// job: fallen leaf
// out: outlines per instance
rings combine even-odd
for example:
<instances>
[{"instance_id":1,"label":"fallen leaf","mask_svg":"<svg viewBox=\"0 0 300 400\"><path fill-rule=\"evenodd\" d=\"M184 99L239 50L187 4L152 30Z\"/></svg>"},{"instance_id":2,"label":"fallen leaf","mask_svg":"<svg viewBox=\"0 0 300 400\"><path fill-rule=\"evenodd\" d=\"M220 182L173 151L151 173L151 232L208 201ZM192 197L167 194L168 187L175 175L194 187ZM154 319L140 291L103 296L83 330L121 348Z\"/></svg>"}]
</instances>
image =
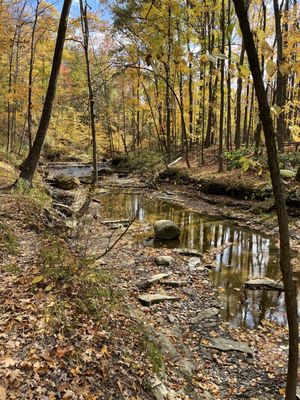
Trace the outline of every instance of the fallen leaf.
<instances>
[{"instance_id":1,"label":"fallen leaf","mask_svg":"<svg viewBox=\"0 0 300 400\"><path fill-rule=\"evenodd\" d=\"M42 275L38 275L40 276L36 276L32 281L31 284L36 284L41 282L44 278Z\"/></svg>"},{"instance_id":2,"label":"fallen leaf","mask_svg":"<svg viewBox=\"0 0 300 400\"><path fill-rule=\"evenodd\" d=\"M4 387L0 386L0 400L6 400L6 389Z\"/></svg>"}]
</instances>

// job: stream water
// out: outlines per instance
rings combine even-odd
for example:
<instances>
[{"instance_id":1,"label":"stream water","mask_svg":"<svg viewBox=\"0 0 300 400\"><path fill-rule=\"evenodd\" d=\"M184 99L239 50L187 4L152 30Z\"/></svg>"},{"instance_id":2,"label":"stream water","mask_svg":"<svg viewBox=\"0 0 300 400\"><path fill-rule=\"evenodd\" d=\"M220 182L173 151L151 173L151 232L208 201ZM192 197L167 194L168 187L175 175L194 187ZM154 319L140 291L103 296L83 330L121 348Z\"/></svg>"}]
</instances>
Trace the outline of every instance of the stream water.
<instances>
[{"instance_id":1,"label":"stream water","mask_svg":"<svg viewBox=\"0 0 300 400\"><path fill-rule=\"evenodd\" d=\"M172 219L180 228L182 232L179 241L169 241L161 242L149 240L153 232L148 230L142 236L136 235L138 245L151 245L156 247L183 248L195 249L201 252L229 243L234 243L226 248L216 257L216 268L210 271L209 276L215 286L221 288L222 307L221 312L223 318L233 326L238 326L252 328L256 327L264 319L274 320L279 323L286 324L286 315L284 309L284 294L275 291L259 290L247 290L243 287L245 282L251 277L267 277L280 280L280 274L278 262L278 250L270 238L256 231L239 227L225 219L219 219L187 210L169 203L157 200L143 201L137 193L109 193L101 197L102 218L113 220L125 219L137 214L137 221L150 224L159 219Z\"/></svg>"},{"instance_id":2,"label":"stream water","mask_svg":"<svg viewBox=\"0 0 300 400\"><path fill-rule=\"evenodd\" d=\"M227 321L233 326L253 328L259 325L264 318L283 324L287 323L283 293L264 290L246 290L243 285L250 277L267 277L279 280L281 275L278 260L278 249L269 237L257 231L240 227L228 220L205 215L177 206L166 201L153 200L145 202L138 193L111 192L101 196L101 212L103 218L114 220L126 219L137 215L136 221L149 225L159 219L171 219L181 228L181 235L178 241L157 242L149 239L153 234L152 230L145 230L144 235L136 235L137 244L141 246L149 245L157 247L180 248L194 249L203 252L228 243L234 243L217 255L215 263L216 268L209 272L209 277L215 286L221 289L222 308L221 312L223 319ZM66 165L59 167L54 164L47 169L51 172L67 174L79 177L91 175L91 167L82 165L78 166ZM106 167L105 162L98 167Z\"/></svg>"}]
</instances>

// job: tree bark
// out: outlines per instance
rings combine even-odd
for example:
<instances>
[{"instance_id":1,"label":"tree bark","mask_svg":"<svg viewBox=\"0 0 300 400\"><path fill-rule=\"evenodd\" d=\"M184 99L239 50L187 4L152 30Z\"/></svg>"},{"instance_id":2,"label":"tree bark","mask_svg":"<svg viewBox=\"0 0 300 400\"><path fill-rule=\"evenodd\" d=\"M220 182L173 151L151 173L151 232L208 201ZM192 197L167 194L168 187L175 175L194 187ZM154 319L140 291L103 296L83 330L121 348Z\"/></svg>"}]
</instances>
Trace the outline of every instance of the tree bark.
<instances>
[{"instance_id":1,"label":"tree bark","mask_svg":"<svg viewBox=\"0 0 300 400\"><path fill-rule=\"evenodd\" d=\"M221 65L220 88L220 92L221 96L220 103L220 110L219 133L219 140L218 163L218 171L219 173L223 172L223 139L224 117L224 105L225 101L224 84L225 64L225 60L221 58ZM220 21L222 36L221 50L221 54L224 54L225 50L225 0L222 0L221 21Z\"/></svg>"},{"instance_id":2,"label":"tree bark","mask_svg":"<svg viewBox=\"0 0 300 400\"><path fill-rule=\"evenodd\" d=\"M241 143L241 99L242 95L243 81L242 77L237 78L237 84L236 105L236 119L235 140L235 148L239 150ZM243 65L244 63L244 56L245 52L244 43L242 43L242 47L240 57L239 65Z\"/></svg>"},{"instance_id":3,"label":"tree bark","mask_svg":"<svg viewBox=\"0 0 300 400\"><path fill-rule=\"evenodd\" d=\"M275 98L276 96L276 104L281 110L277 120L277 135L278 149L283 152L284 150L284 143L286 128L284 111L283 108L286 102L287 76L287 75L281 73L280 68L280 64L284 61L283 54L283 38L281 24L281 10L279 9L278 0L273 0L274 7L275 21L276 32L277 48L277 65L278 69L277 76L277 84Z\"/></svg>"},{"instance_id":4,"label":"tree bark","mask_svg":"<svg viewBox=\"0 0 300 400\"><path fill-rule=\"evenodd\" d=\"M32 29L31 35L30 50L29 72L28 75L28 97L27 120L28 135L29 145L29 149L33 148L32 147L32 106L33 108L32 99L32 93L33 77L33 73L35 53L35 34L38 18L39 12L39 8L41 0L36 0L36 5L33 24Z\"/></svg>"},{"instance_id":5,"label":"tree bark","mask_svg":"<svg viewBox=\"0 0 300 400\"><path fill-rule=\"evenodd\" d=\"M20 178L28 182L29 186L32 186L32 182L40 157L51 118L56 91L57 82L61 63L66 32L69 12L71 6L72 0L64 0L63 6L60 19L57 36L50 77L41 117L36 136L32 147L21 169Z\"/></svg>"},{"instance_id":6,"label":"tree bark","mask_svg":"<svg viewBox=\"0 0 300 400\"><path fill-rule=\"evenodd\" d=\"M275 133L271 113L260 67L258 55L251 30L244 2L240 0L233 0L241 29L251 71L253 79L260 112L260 117L264 132L268 158L268 164L270 172L278 219L280 242L280 264L283 277L284 288L289 330L289 354L288 369L285 400L295 400L296 396L298 357L298 348L299 338L297 308L297 294L293 279L292 271L290 263L290 250L289 237L288 218L279 167L276 144Z\"/></svg>"},{"instance_id":7,"label":"tree bark","mask_svg":"<svg viewBox=\"0 0 300 400\"><path fill-rule=\"evenodd\" d=\"M83 0L80 0L81 23L83 36L83 43L86 65L86 69L89 99L90 122L91 128L92 137L93 159L93 178L92 183L95 184L98 180L97 152L96 128L95 117L95 103L93 87L92 83L90 63L89 54L89 29L87 15L87 4L83 5Z\"/></svg>"}]
</instances>

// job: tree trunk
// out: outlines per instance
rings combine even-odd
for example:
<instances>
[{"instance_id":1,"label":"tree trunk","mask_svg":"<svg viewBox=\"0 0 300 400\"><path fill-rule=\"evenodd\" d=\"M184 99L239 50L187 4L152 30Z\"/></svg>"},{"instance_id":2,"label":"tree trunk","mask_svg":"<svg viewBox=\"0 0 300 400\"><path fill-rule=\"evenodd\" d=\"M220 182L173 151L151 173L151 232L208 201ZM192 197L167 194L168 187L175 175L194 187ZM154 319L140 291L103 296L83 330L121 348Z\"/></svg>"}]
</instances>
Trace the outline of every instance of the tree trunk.
<instances>
[{"instance_id":1,"label":"tree trunk","mask_svg":"<svg viewBox=\"0 0 300 400\"><path fill-rule=\"evenodd\" d=\"M285 291L285 297L289 330L289 355L287 381L285 397L286 400L295 400L296 396L298 357L298 344L299 340L297 308L297 297L296 288L293 281L293 277L290 262L290 250L289 237L288 218L279 167L276 144L275 133L269 105L261 71L258 56L251 30L244 2L240 0L233 0L238 18L243 37L244 45L246 50L253 79L260 112L260 117L264 132L267 150L269 167L276 206L278 220L280 240L280 263Z\"/></svg>"},{"instance_id":2,"label":"tree trunk","mask_svg":"<svg viewBox=\"0 0 300 400\"><path fill-rule=\"evenodd\" d=\"M235 148L238 149L240 148L241 140L241 101L242 93L243 81L241 76L237 80L237 84L236 105L236 120L235 141ZM245 51L244 44L243 42L240 57L239 65L243 65L244 61L244 57Z\"/></svg>"},{"instance_id":3,"label":"tree trunk","mask_svg":"<svg viewBox=\"0 0 300 400\"><path fill-rule=\"evenodd\" d=\"M231 76L229 71L228 70L227 81L227 117L226 148L228 152L231 148ZM232 61L231 58L232 58L231 39L231 34L228 34L228 66L230 66ZM231 0L228 0L227 17L227 22L229 26L231 23Z\"/></svg>"},{"instance_id":4,"label":"tree trunk","mask_svg":"<svg viewBox=\"0 0 300 400\"><path fill-rule=\"evenodd\" d=\"M283 108L286 102L287 76L286 74L282 74L280 70L280 64L284 61L283 54L283 38L281 24L281 10L279 9L278 0L273 0L275 19L276 32L277 48L277 65L278 69L277 76L276 99L276 104L281 110L277 120L277 133L278 149L283 152L284 150L284 143L286 127L285 122L285 117Z\"/></svg>"},{"instance_id":5,"label":"tree trunk","mask_svg":"<svg viewBox=\"0 0 300 400\"><path fill-rule=\"evenodd\" d=\"M218 171L219 173L223 172L223 138L224 116L224 101L225 97L224 90L224 81L225 67L225 63L224 59L221 59L221 65L220 88L220 92L221 96L220 105L220 110L219 133L219 140L218 163ZM221 49L221 54L224 54L225 50L225 0L222 0L221 21L222 40Z\"/></svg>"},{"instance_id":6,"label":"tree trunk","mask_svg":"<svg viewBox=\"0 0 300 400\"><path fill-rule=\"evenodd\" d=\"M40 157L51 118L56 91L57 81L61 64L68 18L72 0L64 0L64 2L61 14L55 48L49 82L39 126L37 132L33 145L21 169L20 178L26 180L30 186L32 186L32 182Z\"/></svg>"},{"instance_id":7,"label":"tree trunk","mask_svg":"<svg viewBox=\"0 0 300 400\"><path fill-rule=\"evenodd\" d=\"M89 30L87 14L87 4L83 5L83 0L79 0L80 4L81 20L81 24L83 36L83 44L85 56L86 66L87 82L88 86L89 102L90 120L92 137L93 157L93 179L92 181L94 185L98 181L97 150L96 128L95 117L95 110L94 112L95 104L94 94L91 76L91 72L89 54Z\"/></svg>"},{"instance_id":8,"label":"tree trunk","mask_svg":"<svg viewBox=\"0 0 300 400\"><path fill-rule=\"evenodd\" d=\"M29 149L33 148L32 147L32 106L33 108L32 101L32 94L33 76L33 72L35 53L35 34L38 18L39 11L39 7L41 0L37 0L36 5L33 25L32 27L30 47L30 59L29 63L28 86L28 97L27 120L28 135L29 145Z\"/></svg>"}]
</instances>

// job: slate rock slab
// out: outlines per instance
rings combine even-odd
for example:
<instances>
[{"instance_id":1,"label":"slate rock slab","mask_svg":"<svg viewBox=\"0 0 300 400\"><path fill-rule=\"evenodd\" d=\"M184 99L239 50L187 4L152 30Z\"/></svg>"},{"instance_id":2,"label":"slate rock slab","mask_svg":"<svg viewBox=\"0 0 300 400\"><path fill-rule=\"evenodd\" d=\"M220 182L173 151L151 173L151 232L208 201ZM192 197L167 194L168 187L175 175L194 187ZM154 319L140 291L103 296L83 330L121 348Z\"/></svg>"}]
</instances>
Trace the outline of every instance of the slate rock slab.
<instances>
[{"instance_id":1,"label":"slate rock slab","mask_svg":"<svg viewBox=\"0 0 300 400\"><path fill-rule=\"evenodd\" d=\"M276 281L269 278L255 278L248 280L245 284L245 288L254 289L265 289L272 290L283 291L284 289L283 283L280 281Z\"/></svg>"},{"instance_id":2,"label":"slate rock slab","mask_svg":"<svg viewBox=\"0 0 300 400\"><path fill-rule=\"evenodd\" d=\"M204 320L210 319L218 315L219 313L219 309L215 307L211 307L201 311L198 313L197 317L191 319L191 323L195 324L199 323Z\"/></svg>"},{"instance_id":3,"label":"slate rock slab","mask_svg":"<svg viewBox=\"0 0 300 400\"><path fill-rule=\"evenodd\" d=\"M188 266L191 270L192 269L196 267L201 264L201 259L198 257L191 257L188 262Z\"/></svg>"},{"instance_id":4,"label":"slate rock slab","mask_svg":"<svg viewBox=\"0 0 300 400\"><path fill-rule=\"evenodd\" d=\"M145 285L147 287L148 287L160 281L165 278L169 277L172 274L170 273L159 273L161 274L156 274L151 276L146 280Z\"/></svg>"},{"instance_id":5,"label":"slate rock slab","mask_svg":"<svg viewBox=\"0 0 300 400\"><path fill-rule=\"evenodd\" d=\"M166 295L165 294L155 293L157 294L152 294L140 295L138 298L141 302L143 305L150 306L153 304L162 302L167 301L177 301L181 299L179 297Z\"/></svg>"},{"instance_id":6,"label":"slate rock slab","mask_svg":"<svg viewBox=\"0 0 300 400\"><path fill-rule=\"evenodd\" d=\"M180 235L180 230L179 228L173 221L169 220L159 220L154 223L154 228L155 236L157 239L166 240L172 240L177 239Z\"/></svg>"},{"instance_id":7,"label":"slate rock slab","mask_svg":"<svg viewBox=\"0 0 300 400\"><path fill-rule=\"evenodd\" d=\"M208 338L201 344L205 346L206 347L213 348L224 352L229 351L236 351L243 352L249 354L253 354L254 350L249 347L247 343L231 340L232 339L222 338ZM208 344L205 343L208 342Z\"/></svg>"}]
</instances>

